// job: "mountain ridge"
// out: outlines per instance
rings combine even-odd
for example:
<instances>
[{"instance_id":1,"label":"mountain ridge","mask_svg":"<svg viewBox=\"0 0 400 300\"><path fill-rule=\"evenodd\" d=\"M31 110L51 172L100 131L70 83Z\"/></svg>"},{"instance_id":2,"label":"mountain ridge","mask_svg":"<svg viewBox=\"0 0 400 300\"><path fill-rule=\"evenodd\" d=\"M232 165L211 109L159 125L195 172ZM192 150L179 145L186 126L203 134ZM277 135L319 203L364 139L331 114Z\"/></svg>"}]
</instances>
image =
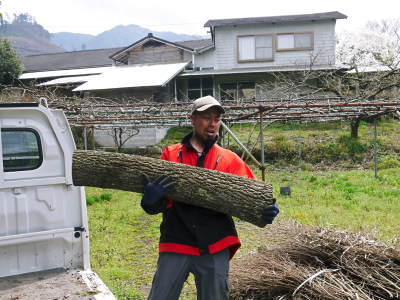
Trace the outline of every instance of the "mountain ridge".
<instances>
[{"instance_id":1,"label":"mountain ridge","mask_svg":"<svg viewBox=\"0 0 400 300\"><path fill-rule=\"evenodd\" d=\"M155 36L174 42L189 40L200 39L205 37L195 35L179 34L168 31L155 31L133 24L129 25L118 25L97 35L89 35L60 32L60 33L51 33L51 41L55 44L62 47L67 50L71 51L76 50L82 50L99 49L128 46L129 45L151 33Z\"/></svg>"},{"instance_id":2,"label":"mountain ridge","mask_svg":"<svg viewBox=\"0 0 400 300\"><path fill-rule=\"evenodd\" d=\"M86 50L105 49L123 47L130 45L151 33L155 36L173 42L202 39L206 37L195 35L180 34L168 31L153 31L147 28L135 24L125 25L117 25L110 29L96 35L67 32L50 33L29 14L21 14L15 16L11 23L1 19L0 26L0 38L4 38L8 40L16 51L19 56L73 51L80 50Z\"/></svg>"}]
</instances>

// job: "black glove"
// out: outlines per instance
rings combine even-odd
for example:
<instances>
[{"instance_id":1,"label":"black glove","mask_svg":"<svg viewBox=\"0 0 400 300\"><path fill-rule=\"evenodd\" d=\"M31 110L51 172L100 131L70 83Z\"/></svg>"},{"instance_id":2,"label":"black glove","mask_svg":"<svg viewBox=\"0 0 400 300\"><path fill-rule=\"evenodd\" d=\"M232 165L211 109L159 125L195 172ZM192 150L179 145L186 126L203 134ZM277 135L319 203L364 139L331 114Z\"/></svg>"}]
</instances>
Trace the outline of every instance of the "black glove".
<instances>
[{"instance_id":1,"label":"black glove","mask_svg":"<svg viewBox=\"0 0 400 300\"><path fill-rule=\"evenodd\" d=\"M262 214L263 218L267 225L268 224L272 224L272 223L274 219L279 213L279 209L277 204L275 203L271 204L273 205L269 205L264 208L262 212Z\"/></svg>"},{"instance_id":2,"label":"black glove","mask_svg":"<svg viewBox=\"0 0 400 300\"><path fill-rule=\"evenodd\" d=\"M144 193L141 201L141 205L144 210L149 214L153 215L161 212L165 209L167 200L166 200L165 196L168 192L170 187L175 183L171 181L173 179L166 175L162 175L157 178L154 182L150 182L149 177L145 174L143 174L144 189Z\"/></svg>"}]
</instances>

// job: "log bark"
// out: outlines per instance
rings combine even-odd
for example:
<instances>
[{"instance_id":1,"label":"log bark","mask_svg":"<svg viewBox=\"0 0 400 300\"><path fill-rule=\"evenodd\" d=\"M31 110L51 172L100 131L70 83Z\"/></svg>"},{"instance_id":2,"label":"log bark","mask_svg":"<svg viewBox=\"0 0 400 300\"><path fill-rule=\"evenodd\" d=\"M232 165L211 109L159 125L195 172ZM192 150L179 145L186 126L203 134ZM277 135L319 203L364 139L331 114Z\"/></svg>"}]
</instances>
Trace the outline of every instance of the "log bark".
<instances>
[{"instance_id":1,"label":"log bark","mask_svg":"<svg viewBox=\"0 0 400 300\"><path fill-rule=\"evenodd\" d=\"M217 171L141 156L93 151L75 151L73 155L72 174L74 185L116 189L143 193L143 172L153 180L164 173L174 178L175 183L168 196L172 200L207 208L233 216L261 227L266 225L262 217L262 211L265 206L275 201L271 184Z\"/></svg>"}]
</instances>

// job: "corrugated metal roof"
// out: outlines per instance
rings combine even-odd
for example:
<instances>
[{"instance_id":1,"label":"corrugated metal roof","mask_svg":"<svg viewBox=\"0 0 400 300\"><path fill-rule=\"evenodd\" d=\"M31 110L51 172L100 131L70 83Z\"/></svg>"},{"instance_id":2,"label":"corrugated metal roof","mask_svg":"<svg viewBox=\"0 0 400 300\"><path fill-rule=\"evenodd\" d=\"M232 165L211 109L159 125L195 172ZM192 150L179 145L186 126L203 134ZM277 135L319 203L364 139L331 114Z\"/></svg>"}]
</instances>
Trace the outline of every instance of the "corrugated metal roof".
<instances>
[{"instance_id":1,"label":"corrugated metal roof","mask_svg":"<svg viewBox=\"0 0 400 300\"><path fill-rule=\"evenodd\" d=\"M249 24L264 23L277 23L292 22L309 21L313 21L333 19L344 19L348 17L342 13L335 11L330 12L319 13L307 14L295 15L273 16L261 17L245 18L223 19L218 19L210 20L205 23L204 27L215 27L237 25Z\"/></svg>"},{"instance_id":2,"label":"corrugated metal roof","mask_svg":"<svg viewBox=\"0 0 400 300\"><path fill-rule=\"evenodd\" d=\"M185 68L188 62L183 63L165 64L138 65L115 67L99 75L78 87L72 91L81 91L100 90L109 89L156 86L163 86L166 84Z\"/></svg>"},{"instance_id":3,"label":"corrugated metal roof","mask_svg":"<svg viewBox=\"0 0 400 300\"><path fill-rule=\"evenodd\" d=\"M66 52L35 55L21 57L25 72L49 71L56 70L60 70L84 68L111 66L113 62L109 57L112 54L124 48L119 48L101 49L93 50L89 50Z\"/></svg>"},{"instance_id":4,"label":"corrugated metal roof","mask_svg":"<svg viewBox=\"0 0 400 300\"><path fill-rule=\"evenodd\" d=\"M59 78L44 82L37 85L38 86L42 86L61 85L75 83L82 83L86 82L90 79L94 78L95 77L99 75L86 75L88 76L83 76L65 77Z\"/></svg>"},{"instance_id":5,"label":"corrugated metal roof","mask_svg":"<svg viewBox=\"0 0 400 300\"><path fill-rule=\"evenodd\" d=\"M19 79L38 79L42 78L61 77L70 76L87 75L100 74L114 67L109 67L90 68L76 69L61 70L51 71L37 72L25 73L21 75L20 75Z\"/></svg>"}]
</instances>

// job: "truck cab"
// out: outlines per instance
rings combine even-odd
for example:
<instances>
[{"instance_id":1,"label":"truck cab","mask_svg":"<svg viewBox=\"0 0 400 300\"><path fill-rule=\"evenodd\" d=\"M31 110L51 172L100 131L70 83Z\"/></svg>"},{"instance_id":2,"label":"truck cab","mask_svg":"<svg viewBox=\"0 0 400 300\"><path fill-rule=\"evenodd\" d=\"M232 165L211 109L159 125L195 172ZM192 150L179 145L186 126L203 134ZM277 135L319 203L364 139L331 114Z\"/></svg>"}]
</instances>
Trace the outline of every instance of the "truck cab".
<instances>
[{"instance_id":1,"label":"truck cab","mask_svg":"<svg viewBox=\"0 0 400 300\"><path fill-rule=\"evenodd\" d=\"M31 275L30 282L35 274L39 274L38 278L44 278L42 273L57 270L55 274L64 274L73 270L87 287L87 292L95 298L115 298L94 272L90 271L89 234L85 192L83 187L77 187L72 184L72 156L75 145L67 119L62 111L49 109L45 100L41 99L41 103L0 103L0 256L0 298L10 296L19 299L25 299L21 287L6 283L15 282L16 276L22 278ZM31 293L26 299L33 299ZM51 294L56 298L64 296ZM51 279L57 281L56 275Z\"/></svg>"}]
</instances>

